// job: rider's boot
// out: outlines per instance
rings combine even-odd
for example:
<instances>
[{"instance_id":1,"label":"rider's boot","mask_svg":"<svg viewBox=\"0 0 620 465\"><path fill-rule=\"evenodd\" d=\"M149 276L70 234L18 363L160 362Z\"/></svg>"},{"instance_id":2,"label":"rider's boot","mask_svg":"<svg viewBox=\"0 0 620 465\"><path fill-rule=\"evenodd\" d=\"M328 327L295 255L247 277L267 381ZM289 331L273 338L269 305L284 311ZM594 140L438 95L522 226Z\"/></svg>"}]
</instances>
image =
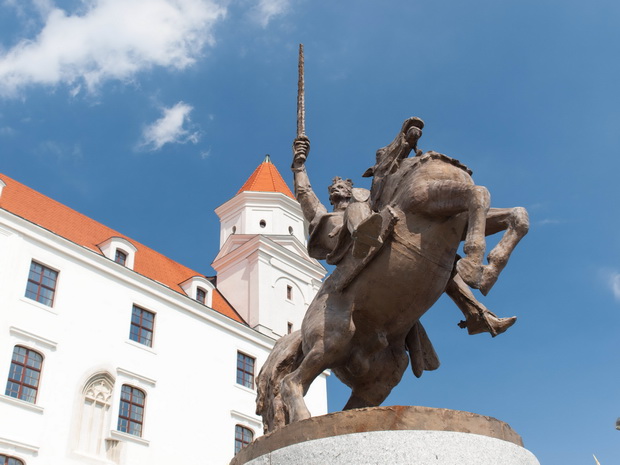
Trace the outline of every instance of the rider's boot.
<instances>
[{"instance_id":1,"label":"rider's boot","mask_svg":"<svg viewBox=\"0 0 620 465\"><path fill-rule=\"evenodd\" d=\"M367 218L364 219L352 233L353 244L353 248L352 252L354 257L358 258L362 258L366 257L371 247L378 247L382 245L382 241L380 237L383 219L379 213L374 213Z\"/></svg>"},{"instance_id":2,"label":"rider's boot","mask_svg":"<svg viewBox=\"0 0 620 465\"><path fill-rule=\"evenodd\" d=\"M512 326L516 321L518 317L499 318L493 313L487 310L480 314L468 316L466 320L459 322L458 326L462 328L467 328L469 335L479 334L485 332L489 333L494 337L504 332Z\"/></svg>"}]
</instances>

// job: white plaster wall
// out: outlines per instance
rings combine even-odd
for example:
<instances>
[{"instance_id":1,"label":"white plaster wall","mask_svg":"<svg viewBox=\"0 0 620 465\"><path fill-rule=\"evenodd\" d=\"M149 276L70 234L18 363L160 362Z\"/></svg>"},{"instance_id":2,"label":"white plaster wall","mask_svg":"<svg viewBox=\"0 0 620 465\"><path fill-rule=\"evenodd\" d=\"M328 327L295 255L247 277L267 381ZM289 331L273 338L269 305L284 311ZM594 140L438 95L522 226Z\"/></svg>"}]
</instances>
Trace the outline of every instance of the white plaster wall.
<instances>
[{"instance_id":1,"label":"white plaster wall","mask_svg":"<svg viewBox=\"0 0 620 465\"><path fill-rule=\"evenodd\" d=\"M0 383L5 386L14 345L18 344L33 348L45 356L36 406L6 398L0 390L0 452L23 459L26 465L112 463L79 455L75 452L76 426L84 383L95 373L107 370L115 379L110 428L105 434L120 440L122 463L127 465L183 463L227 464L234 451L234 425L240 423L261 434L260 419L254 413L256 391L236 385L236 364L237 350L257 358L256 374L265 360L274 341L201 305L187 297L169 290L111 261L0 211L0 377ZM116 433L121 386L125 383L140 388L147 393L143 437L139 439ZM54 305L50 308L23 297L32 258L60 271ZM131 311L133 303L156 314L153 348L148 348L129 340ZM306 397L314 414L326 412L325 378L321 377ZM245 269L240 265L234 272L243 280Z\"/></svg>"},{"instance_id":2,"label":"white plaster wall","mask_svg":"<svg viewBox=\"0 0 620 465\"><path fill-rule=\"evenodd\" d=\"M221 222L220 237L220 247L222 247L232 232L232 227L236 227L236 234L265 234L290 235L289 227L293 228L293 234L302 244L306 243L307 228L304 221L300 205L295 201L281 193L269 192L242 192L215 210ZM265 220L266 224L264 228L260 226L260 220Z\"/></svg>"},{"instance_id":3,"label":"white plaster wall","mask_svg":"<svg viewBox=\"0 0 620 465\"><path fill-rule=\"evenodd\" d=\"M227 239L233 232L233 228L235 228L234 234L241 234L241 232L244 228L244 225L242 221L243 218L240 211L235 211L232 215L228 215L225 219L221 219L220 228L220 248L223 246Z\"/></svg>"},{"instance_id":4,"label":"white plaster wall","mask_svg":"<svg viewBox=\"0 0 620 465\"><path fill-rule=\"evenodd\" d=\"M231 304L246 321L250 321L249 315L250 305L250 280L253 275L248 259L245 259L238 262L218 273L218 280L217 287Z\"/></svg>"}]
</instances>

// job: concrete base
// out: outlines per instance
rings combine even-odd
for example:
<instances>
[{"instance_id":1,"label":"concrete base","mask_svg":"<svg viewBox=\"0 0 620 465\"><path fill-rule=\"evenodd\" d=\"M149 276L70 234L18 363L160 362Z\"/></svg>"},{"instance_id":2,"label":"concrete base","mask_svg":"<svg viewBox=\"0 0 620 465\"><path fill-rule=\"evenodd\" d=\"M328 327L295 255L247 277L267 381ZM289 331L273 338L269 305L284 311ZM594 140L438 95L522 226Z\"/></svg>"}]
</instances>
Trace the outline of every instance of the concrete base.
<instances>
[{"instance_id":1,"label":"concrete base","mask_svg":"<svg viewBox=\"0 0 620 465\"><path fill-rule=\"evenodd\" d=\"M467 412L419 407L378 407L336 413L313 418L289 425L265 436L261 437L245 448L231 461L231 465L358 465L362 464L425 465L487 465L491 464L514 465L540 465L532 453L523 448L521 438L508 425L493 418Z\"/></svg>"}]
</instances>

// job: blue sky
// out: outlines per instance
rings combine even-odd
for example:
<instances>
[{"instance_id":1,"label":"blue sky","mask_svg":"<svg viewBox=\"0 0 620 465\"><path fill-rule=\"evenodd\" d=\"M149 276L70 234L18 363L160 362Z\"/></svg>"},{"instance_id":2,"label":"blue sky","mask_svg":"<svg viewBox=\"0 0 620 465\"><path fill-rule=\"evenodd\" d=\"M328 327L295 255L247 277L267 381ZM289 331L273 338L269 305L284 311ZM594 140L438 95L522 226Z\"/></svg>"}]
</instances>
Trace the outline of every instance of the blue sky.
<instances>
[{"instance_id":1,"label":"blue sky","mask_svg":"<svg viewBox=\"0 0 620 465\"><path fill-rule=\"evenodd\" d=\"M268 153L290 185L290 146L295 135L297 43L305 43L307 132L313 145L307 167L316 190L327 203L326 187L333 176L351 177L359 188L369 185L360 175L373 163L375 150L391 141L404 119L415 114L427 122L420 148L439 151L460 159L473 169L475 182L490 189L493 206L525 206L530 212L531 229L484 304L501 316L518 315L519 321L509 332L492 340L488 335L469 336L456 326L461 313L444 297L422 319L442 362L441 368L417 380L408 372L386 403L453 408L493 416L510 424L544 465L594 464L593 453L603 465L620 464L620 432L613 428L620 411L620 260L618 159L620 150L620 3L610 0L431 1L217 0L0 0L0 171L204 274L213 274L210 264L217 252L219 223L213 209L230 198ZM333 376L330 381L330 409L340 409L349 393Z\"/></svg>"}]
</instances>

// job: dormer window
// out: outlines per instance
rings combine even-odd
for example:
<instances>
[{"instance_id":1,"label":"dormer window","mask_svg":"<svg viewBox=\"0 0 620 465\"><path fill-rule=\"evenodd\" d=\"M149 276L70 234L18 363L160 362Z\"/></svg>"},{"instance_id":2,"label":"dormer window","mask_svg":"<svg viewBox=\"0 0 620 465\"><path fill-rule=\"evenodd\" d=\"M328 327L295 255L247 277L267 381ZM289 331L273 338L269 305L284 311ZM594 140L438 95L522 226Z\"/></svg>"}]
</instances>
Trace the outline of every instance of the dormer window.
<instances>
[{"instance_id":1,"label":"dormer window","mask_svg":"<svg viewBox=\"0 0 620 465\"><path fill-rule=\"evenodd\" d=\"M206 303L206 299L207 293L204 289L200 288L197 288L196 291L196 300L201 303L204 304Z\"/></svg>"},{"instance_id":2,"label":"dormer window","mask_svg":"<svg viewBox=\"0 0 620 465\"><path fill-rule=\"evenodd\" d=\"M112 237L97 245L105 257L129 269L134 269L134 264L137 248L130 242L126 239L121 237Z\"/></svg>"},{"instance_id":3,"label":"dormer window","mask_svg":"<svg viewBox=\"0 0 620 465\"><path fill-rule=\"evenodd\" d=\"M127 259L127 254L121 250L120 249L116 249L115 257L114 261L119 264L125 267Z\"/></svg>"},{"instance_id":4,"label":"dormer window","mask_svg":"<svg viewBox=\"0 0 620 465\"><path fill-rule=\"evenodd\" d=\"M206 277L197 275L192 277L185 281L179 284L182 289L188 297L208 307L212 307L212 298L215 287Z\"/></svg>"}]
</instances>

